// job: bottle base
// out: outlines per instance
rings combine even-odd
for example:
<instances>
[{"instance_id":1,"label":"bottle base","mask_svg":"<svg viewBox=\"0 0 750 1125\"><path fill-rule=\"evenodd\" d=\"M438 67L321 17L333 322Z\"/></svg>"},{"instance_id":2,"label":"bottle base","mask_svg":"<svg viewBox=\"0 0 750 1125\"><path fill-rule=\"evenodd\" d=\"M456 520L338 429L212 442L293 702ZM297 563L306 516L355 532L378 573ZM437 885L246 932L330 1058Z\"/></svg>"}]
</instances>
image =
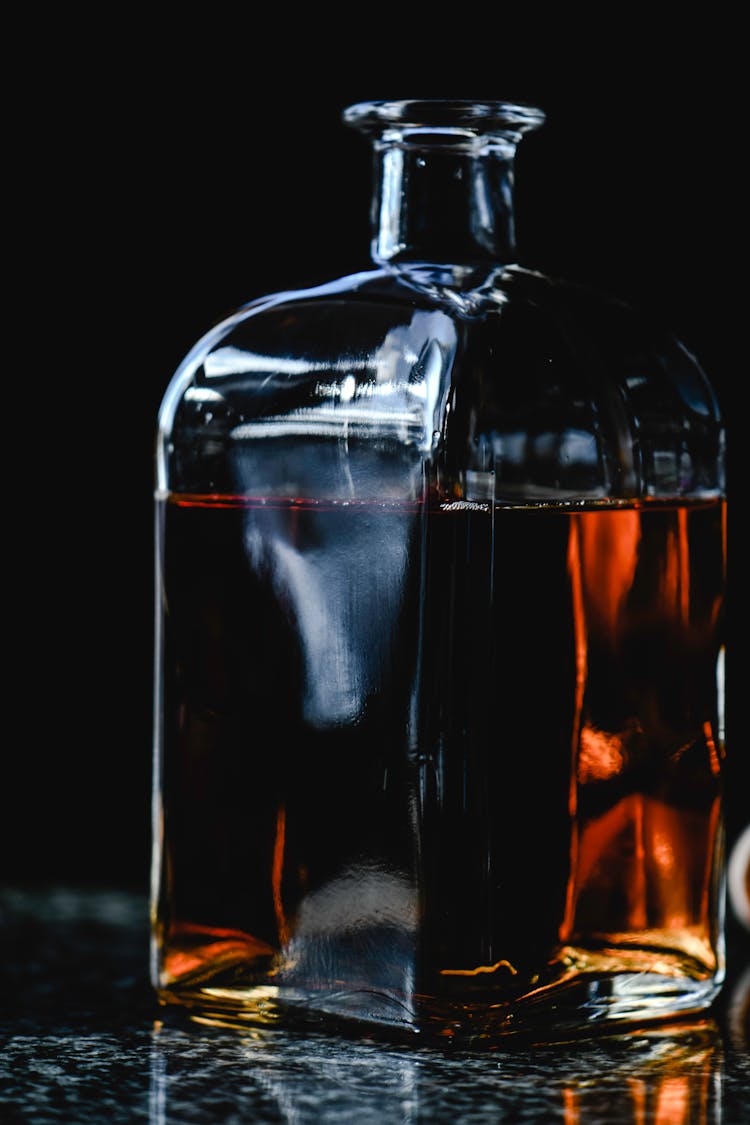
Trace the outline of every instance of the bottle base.
<instances>
[{"instance_id":1,"label":"bottle base","mask_svg":"<svg viewBox=\"0 0 750 1125\"><path fill-rule=\"evenodd\" d=\"M157 990L160 1005L197 1023L234 1028L271 1027L373 1037L424 1043L451 1042L458 1047L491 1049L510 1041L522 1040L534 1046L631 1031L640 1026L705 1015L720 992L721 982L715 975L701 979L679 979L667 974L628 971L605 974L582 973L542 985L513 1000L459 1002L453 999L416 994L409 996L388 990L293 988L275 985L237 986L211 982Z\"/></svg>"}]
</instances>

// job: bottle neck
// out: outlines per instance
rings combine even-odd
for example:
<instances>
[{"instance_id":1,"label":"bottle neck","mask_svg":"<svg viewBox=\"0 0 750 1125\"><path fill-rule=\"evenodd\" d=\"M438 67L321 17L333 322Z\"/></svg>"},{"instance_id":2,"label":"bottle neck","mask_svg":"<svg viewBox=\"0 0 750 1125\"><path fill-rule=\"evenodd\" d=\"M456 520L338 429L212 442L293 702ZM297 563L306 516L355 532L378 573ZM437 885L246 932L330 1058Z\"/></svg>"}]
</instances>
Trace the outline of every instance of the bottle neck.
<instances>
[{"instance_id":1,"label":"bottle neck","mask_svg":"<svg viewBox=\"0 0 750 1125\"><path fill-rule=\"evenodd\" d=\"M513 205L513 176L516 145L511 140L497 137L456 135L455 130L437 131L405 139L403 135L380 136L375 143L375 187L374 191L372 257L378 265L409 271L421 266L445 275L446 282L461 285L461 280L514 262L516 253Z\"/></svg>"}]
</instances>

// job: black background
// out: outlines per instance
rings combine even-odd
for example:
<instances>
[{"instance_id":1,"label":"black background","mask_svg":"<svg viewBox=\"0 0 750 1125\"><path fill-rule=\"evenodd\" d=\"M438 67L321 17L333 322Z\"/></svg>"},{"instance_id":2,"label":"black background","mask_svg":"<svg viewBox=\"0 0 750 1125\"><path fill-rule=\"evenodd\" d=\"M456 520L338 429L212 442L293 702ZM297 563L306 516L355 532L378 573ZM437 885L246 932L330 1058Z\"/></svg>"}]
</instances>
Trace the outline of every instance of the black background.
<instances>
[{"instance_id":1,"label":"black background","mask_svg":"<svg viewBox=\"0 0 750 1125\"><path fill-rule=\"evenodd\" d=\"M413 97L501 98L539 104L548 114L547 126L523 142L517 164L517 223L521 261L535 269L588 282L653 310L696 353L711 376L727 416L730 454L729 760L731 833L748 818L747 749L741 717L746 550L742 542L746 385L744 158L746 111L736 56L741 37L738 28L672 25L658 34L650 22L552 26L539 14L526 29L488 24L484 8L438 16L384 8L336 16L314 13L303 24L292 11L239 24L201 13L190 26L109 14L106 23L44 25L16 44L20 63L5 178L14 199L6 208L6 280L11 282L5 375L6 508L4 805L0 879L146 886L150 834L153 436L158 405L174 368L198 336L244 301L272 290L322 281L369 265L370 154L366 142L339 121L344 106L362 99Z\"/></svg>"}]
</instances>

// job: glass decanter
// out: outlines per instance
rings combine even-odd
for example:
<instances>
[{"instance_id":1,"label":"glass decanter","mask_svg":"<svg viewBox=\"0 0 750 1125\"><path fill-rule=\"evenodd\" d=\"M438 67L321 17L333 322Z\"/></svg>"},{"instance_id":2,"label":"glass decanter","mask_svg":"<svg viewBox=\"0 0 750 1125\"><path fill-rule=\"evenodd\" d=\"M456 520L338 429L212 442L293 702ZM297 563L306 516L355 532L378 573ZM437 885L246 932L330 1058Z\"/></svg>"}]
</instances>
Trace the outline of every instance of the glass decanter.
<instances>
[{"instance_id":1,"label":"glass decanter","mask_svg":"<svg viewBox=\"0 0 750 1125\"><path fill-rule=\"evenodd\" d=\"M157 454L157 569L152 979L160 999L216 1020L358 1026L484 1043L516 1032L544 1038L704 1010L723 982L723 605L725 574L724 432L714 393L696 360L678 341L622 302L518 266L513 231L513 161L519 138L544 120L539 109L499 102L401 101L352 105L344 120L371 137L375 155L373 265L360 274L251 302L202 338L176 372L161 404Z\"/></svg>"}]
</instances>

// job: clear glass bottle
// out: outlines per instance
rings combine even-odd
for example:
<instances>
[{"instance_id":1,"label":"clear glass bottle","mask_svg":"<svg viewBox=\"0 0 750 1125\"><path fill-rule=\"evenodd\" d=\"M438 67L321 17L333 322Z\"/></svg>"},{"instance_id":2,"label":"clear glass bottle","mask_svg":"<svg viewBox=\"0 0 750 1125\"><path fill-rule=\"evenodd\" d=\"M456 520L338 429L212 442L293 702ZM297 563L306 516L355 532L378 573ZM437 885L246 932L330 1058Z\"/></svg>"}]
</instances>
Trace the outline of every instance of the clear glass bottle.
<instances>
[{"instance_id":1,"label":"clear glass bottle","mask_svg":"<svg viewBox=\"0 0 750 1125\"><path fill-rule=\"evenodd\" d=\"M723 980L722 673L725 548L724 434L714 394L697 361L679 342L619 301L519 267L514 251L512 182L515 145L544 118L536 108L500 103L401 101L352 105L344 119L371 137L375 155L373 268L308 290L276 294L243 307L199 342L176 372L162 403L158 440L153 980L160 1000L228 1020L351 1023L478 1042L523 1032L542 1038L702 1010L712 1002Z\"/></svg>"}]
</instances>

